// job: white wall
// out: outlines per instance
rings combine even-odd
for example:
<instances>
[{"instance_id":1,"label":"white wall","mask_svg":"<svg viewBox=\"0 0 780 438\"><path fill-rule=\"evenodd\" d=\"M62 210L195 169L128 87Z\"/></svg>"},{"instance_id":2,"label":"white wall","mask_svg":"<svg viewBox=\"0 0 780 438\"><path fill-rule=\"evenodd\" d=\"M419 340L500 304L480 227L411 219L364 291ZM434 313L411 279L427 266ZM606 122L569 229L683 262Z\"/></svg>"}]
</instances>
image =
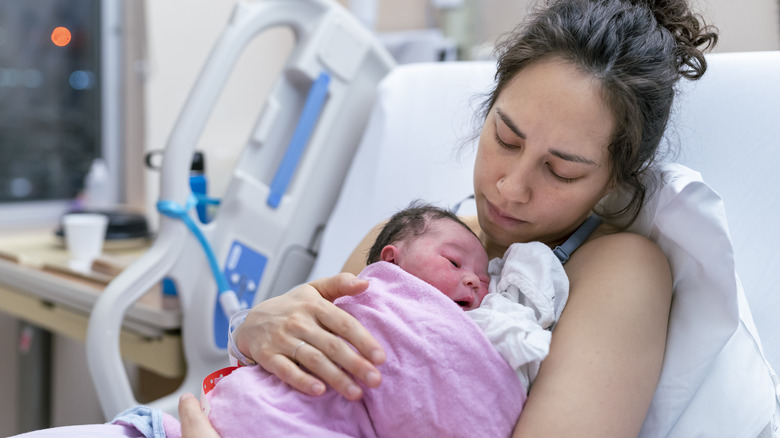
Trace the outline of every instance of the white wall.
<instances>
[{"instance_id":1,"label":"white wall","mask_svg":"<svg viewBox=\"0 0 780 438\"><path fill-rule=\"evenodd\" d=\"M780 0L748 0L744 1L724 0L700 0L700 5L707 17L720 31L720 39L716 51L723 52L755 51L780 50Z\"/></svg>"},{"instance_id":2,"label":"white wall","mask_svg":"<svg viewBox=\"0 0 780 438\"><path fill-rule=\"evenodd\" d=\"M780 50L780 13L778 0L751 0L745 1L723 0L692 0L693 9L702 14L710 24L715 24L720 30L720 41L715 51L723 52L746 51ZM538 4L540 0L462 0L466 13L442 13L434 18L448 33L454 39L461 42L465 41L477 47L475 53L467 52L466 57L482 56L489 55L494 41L503 33L513 28L519 20L531 8ZM376 0L378 15L375 27L380 31L418 29L427 25L432 19L426 12L426 1L414 0ZM345 5L349 6L349 0L338 0Z\"/></svg>"},{"instance_id":3,"label":"white wall","mask_svg":"<svg viewBox=\"0 0 780 438\"><path fill-rule=\"evenodd\" d=\"M780 50L780 13L778 0L748 0L744 1L724 0L693 0L692 5L693 9L702 14L706 21L717 26L720 31L720 39L715 51L722 52ZM525 13L537 1L531 0L464 0L473 2L476 6L475 23L476 27L475 36L477 43L494 41L496 37L514 26L517 17Z\"/></svg>"}]
</instances>

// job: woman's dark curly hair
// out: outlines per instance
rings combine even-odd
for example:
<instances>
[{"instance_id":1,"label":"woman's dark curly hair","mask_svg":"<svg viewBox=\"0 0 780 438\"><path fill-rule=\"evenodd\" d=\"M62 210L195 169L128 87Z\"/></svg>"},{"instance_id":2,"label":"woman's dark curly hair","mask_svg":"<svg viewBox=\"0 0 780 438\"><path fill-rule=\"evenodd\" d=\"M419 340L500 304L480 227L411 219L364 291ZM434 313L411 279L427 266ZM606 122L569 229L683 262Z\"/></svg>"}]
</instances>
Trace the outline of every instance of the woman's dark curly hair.
<instances>
[{"instance_id":1,"label":"woman's dark curly hair","mask_svg":"<svg viewBox=\"0 0 780 438\"><path fill-rule=\"evenodd\" d=\"M598 212L615 226L626 227L635 220L645 200L647 189L641 179L652 163L667 126L675 93L675 85L680 78L698 79L706 72L707 64L703 51L712 48L717 42L717 29L706 24L699 15L692 13L685 0L553 0L530 16L530 21L523 23L501 41L496 49L498 57L495 87L483 103L481 116L484 120L502 91L515 75L524 68L541 60L556 57L572 63L584 73L594 77L600 82L604 99L615 118L616 125L609 147L611 171L615 186L629 195L627 204L612 212Z\"/></svg>"}]
</instances>

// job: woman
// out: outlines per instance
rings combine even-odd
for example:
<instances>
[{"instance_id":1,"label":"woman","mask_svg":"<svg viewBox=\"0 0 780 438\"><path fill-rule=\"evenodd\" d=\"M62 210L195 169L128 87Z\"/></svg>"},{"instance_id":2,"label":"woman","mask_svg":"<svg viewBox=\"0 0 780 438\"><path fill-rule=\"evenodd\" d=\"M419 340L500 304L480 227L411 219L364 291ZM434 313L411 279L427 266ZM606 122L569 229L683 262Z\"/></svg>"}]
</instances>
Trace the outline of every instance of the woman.
<instances>
[{"instance_id":1,"label":"woman","mask_svg":"<svg viewBox=\"0 0 780 438\"><path fill-rule=\"evenodd\" d=\"M569 301L554 333L549 357L544 361L515 430L515 436L636 436L655 390L663 358L672 291L670 268L661 250L646 238L621 231L634 220L647 194L639 180L655 156L669 116L676 82L682 77L698 80L707 68L702 51L716 44L717 34L690 11L684 1L555 0L532 16L529 22L509 36L500 47L495 89L487 98L474 171L474 187L478 216L467 219L492 258L501 255L512 242L541 241L553 247L566 240L596 210L606 221L571 256L565 266L571 285ZM358 382L374 388L382 382L377 366L385 359L381 348L365 329L330 302L338 296L360 293L367 285L348 274L358 272L371 234L355 251L342 274L312 282L256 306L235 334L240 351L305 394L322 394L327 383L349 399L358 399L363 392ZM627 192L631 201L618 211L599 211L599 201L615 191Z\"/></svg>"}]
</instances>

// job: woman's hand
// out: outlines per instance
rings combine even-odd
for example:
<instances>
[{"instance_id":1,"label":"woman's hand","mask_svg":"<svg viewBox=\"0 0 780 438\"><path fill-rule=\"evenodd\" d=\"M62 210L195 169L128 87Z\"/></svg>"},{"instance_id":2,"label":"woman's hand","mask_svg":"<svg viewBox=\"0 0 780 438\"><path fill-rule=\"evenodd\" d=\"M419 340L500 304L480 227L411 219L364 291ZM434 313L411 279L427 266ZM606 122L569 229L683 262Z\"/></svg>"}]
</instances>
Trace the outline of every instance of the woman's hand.
<instances>
[{"instance_id":1,"label":"woman's hand","mask_svg":"<svg viewBox=\"0 0 780 438\"><path fill-rule=\"evenodd\" d=\"M353 378L359 380L369 387L377 387L381 382L381 375L375 366L384 362L386 356L380 345L357 320L331 302L340 296L361 294L368 286L368 282L357 278L351 274L344 273L324 278L299 286L285 294L257 304L235 332L237 346L244 355L253 359L265 369L304 394L319 395L325 392L325 384L329 385L349 400L358 400L362 395L362 390Z\"/></svg>"},{"instance_id":2,"label":"woman's hand","mask_svg":"<svg viewBox=\"0 0 780 438\"><path fill-rule=\"evenodd\" d=\"M180 398L178 410L181 426L182 438L219 438L219 434L210 423L207 416L202 411L199 401L190 393L185 393Z\"/></svg>"}]
</instances>

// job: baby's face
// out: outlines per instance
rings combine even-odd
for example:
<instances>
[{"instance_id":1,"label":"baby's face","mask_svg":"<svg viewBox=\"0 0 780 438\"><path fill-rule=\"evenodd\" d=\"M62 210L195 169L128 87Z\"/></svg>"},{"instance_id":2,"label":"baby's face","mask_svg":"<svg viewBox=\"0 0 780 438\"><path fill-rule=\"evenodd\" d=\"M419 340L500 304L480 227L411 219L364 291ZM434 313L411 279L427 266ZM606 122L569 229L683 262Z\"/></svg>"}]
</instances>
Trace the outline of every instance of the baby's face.
<instances>
[{"instance_id":1,"label":"baby's face","mask_svg":"<svg viewBox=\"0 0 780 438\"><path fill-rule=\"evenodd\" d=\"M486 252L479 239L461 225L447 219L439 219L431 222L426 233L408 242L401 242L396 245L400 251L399 258L396 262L402 269L434 286L466 310L477 308L488 291L489 276L488 271L488 258Z\"/></svg>"}]
</instances>

